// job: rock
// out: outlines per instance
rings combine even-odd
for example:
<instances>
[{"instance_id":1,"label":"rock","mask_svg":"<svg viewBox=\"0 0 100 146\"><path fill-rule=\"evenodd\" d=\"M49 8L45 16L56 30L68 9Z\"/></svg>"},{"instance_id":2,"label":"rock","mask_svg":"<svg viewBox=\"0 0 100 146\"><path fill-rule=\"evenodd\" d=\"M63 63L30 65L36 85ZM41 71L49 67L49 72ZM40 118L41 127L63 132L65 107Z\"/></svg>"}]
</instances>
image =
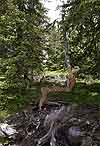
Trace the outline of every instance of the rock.
<instances>
[{"instance_id":1,"label":"rock","mask_svg":"<svg viewBox=\"0 0 100 146\"><path fill-rule=\"evenodd\" d=\"M16 134L17 132L14 128L10 127L12 126L7 124L7 123L0 123L0 127L1 131L0 130L1 134L3 133L2 137L3 136L5 135L6 137L7 135L10 136Z\"/></svg>"}]
</instances>

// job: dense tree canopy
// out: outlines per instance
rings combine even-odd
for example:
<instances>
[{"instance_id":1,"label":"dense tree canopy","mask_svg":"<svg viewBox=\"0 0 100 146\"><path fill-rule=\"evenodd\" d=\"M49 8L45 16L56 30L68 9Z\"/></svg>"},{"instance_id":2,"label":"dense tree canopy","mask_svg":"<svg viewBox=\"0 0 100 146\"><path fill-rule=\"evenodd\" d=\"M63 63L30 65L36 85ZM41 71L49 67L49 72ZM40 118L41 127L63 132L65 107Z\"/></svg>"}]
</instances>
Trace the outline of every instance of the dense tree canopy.
<instances>
[{"instance_id":1,"label":"dense tree canopy","mask_svg":"<svg viewBox=\"0 0 100 146\"><path fill-rule=\"evenodd\" d=\"M60 21L61 22L56 22L56 26L52 27L47 37L47 41L48 43L47 48L48 56L47 65L50 70L53 69L57 69L64 68L64 51L66 47L67 55L71 57L70 58L71 64L74 66L79 66L81 75L83 76L86 75L92 75L96 77L99 77L100 73L100 24L100 2L97 0L69 0L64 3L62 0L62 4L60 7L62 17Z\"/></svg>"},{"instance_id":2,"label":"dense tree canopy","mask_svg":"<svg viewBox=\"0 0 100 146\"><path fill-rule=\"evenodd\" d=\"M5 76L8 86L18 86L23 84L24 83L26 84L27 80L30 80L29 75L32 80L32 75L34 71L38 72L42 70L42 62L44 58L43 53L44 48L45 32L46 21L45 10L43 6L39 1L40 0L7 0L4 4L2 0L1 2L2 6L0 20L0 58L1 56L0 61L1 73Z\"/></svg>"},{"instance_id":3,"label":"dense tree canopy","mask_svg":"<svg viewBox=\"0 0 100 146\"><path fill-rule=\"evenodd\" d=\"M75 0L71 0L67 3L63 4L63 8L65 11L65 19L63 23L63 24L68 35L68 39L70 47L68 53L70 54L71 58L73 64L80 67L82 72L86 74L97 75L99 75L100 71L100 67L99 69L100 63L100 1L96 0Z\"/></svg>"},{"instance_id":4,"label":"dense tree canopy","mask_svg":"<svg viewBox=\"0 0 100 146\"><path fill-rule=\"evenodd\" d=\"M49 70L62 69L64 66L64 43L66 43L67 51L67 55L69 55L71 60L71 64L75 66L79 66L80 70L80 73L98 76L100 75L100 15L100 2L97 0L70 0L65 3L62 3L61 9L62 19L60 22L56 22L56 26L52 24L52 27L47 26L46 11L42 3L38 0L5 0L5 2L2 0L0 6L0 48L0 74L4 76L8 87L10 86L17 87L24 86L26 87L28 83L32 81L32 77L34 72L38 72L43 71L44 67L44 61L46 58L46 66Z\"/></svg>"},{"instance_id":5,"label":"dense tree canopy","mask_svg":"<svg viewBox=\"0 0 100 146\"><path fill-rule=\"evenodd\" d=\"M49 31L48 35L47 36L47 45L46 43L47 53L48 55L46 65L49 70L56 70L64 68L64 50L63 48L61 36L62 36L60 30L59 32L59 28L57 26L53 26Z\"/></svg>"},{"instance_id":6,"label":"dense tree canopy","mask_svg":"<svg viewBox=\"0 0 100 146\"><path fill-rule=\"evenodd\" d=\"M65 73L67 69L66 65L69 61L71 65L80 67L79 74L81 76L76 76L82 78L91 77L100 78L100 0L64 0L65 2L64 4L63 0L57 0L62 2L61 6L59 6L60 10L61 17L59 20L57 19L51 24L49 20L46 12L47 12L41 0L0 0L0 108L4 109L8 106L10 110L10 103L12 103L12 109L16 108L17 104L18 108L22 106L27 102L35 97L39 97L41 85L47 86L52 85L56 85L56 83L41 82L33 82L33 77L38 74L45 73L45 70L53 71L65 68ZM100 103L100 88L99 83L89 86L84 83L80 83L78 82L75 88L75 92L71 94L65 94L65 99L69 96L69 101L79 101L79 104L83 100L84 103L90 103L90 99L94 104L94 100L95 101Z\"/></svg>"}]
</instances>

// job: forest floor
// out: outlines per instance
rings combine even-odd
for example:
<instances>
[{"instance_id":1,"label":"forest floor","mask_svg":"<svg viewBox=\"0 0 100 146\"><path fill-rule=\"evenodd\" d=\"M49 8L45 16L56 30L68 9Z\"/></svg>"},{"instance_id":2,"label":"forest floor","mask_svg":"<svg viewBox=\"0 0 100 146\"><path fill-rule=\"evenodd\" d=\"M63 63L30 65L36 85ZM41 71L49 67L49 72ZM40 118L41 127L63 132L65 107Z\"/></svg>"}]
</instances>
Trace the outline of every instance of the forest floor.
<instances>
[{"instance_id":1,"label":"forest floor","mask_svg":"<svg viewBox=\"0 0 100 146\"><path fill-rule=\"evenodd\" d=\"M51 86L54 84L49 82L47 82L41 85L39 82L35 82L32 88L22 92L21 94L17 93L17 90L6 90L5 92L1 90L0 103L0 119L1 119L10 115L11 114L15 113L26 106L29 103L33 101L33 102L39 100L39 98L41 95L40 90L41 86L47 86L45 85ZM48 95L48 99L51 101L57 101L72 102L80 104L91 104L99 106L100 104L100 81L96 81L91 83L92 82L87 82L77 81L75 88L71 93L64 93L66 92L60 93L51 93Z\"/></svg>"},{"instance_id":2,"label":"forest floor","mask_svg":"<svg viewBox=\"0 0 100 146\"><path fill-rule=\"evenodd\" d=\"M52 142L52 146L56 146L54 145L61 146L100 146L100 108L94 105L84 104L81 105L68 103L66 102L59 102L53 103L53 104L49 102L49 103L45 108L40 111L34 104L30 104L31 110L28 109L30 108L26 108L19 112L10 116L4 120L0 120L0 135L1 133L0 140L0 146L50 146ZM4 132L2 136L2 131L6 132L5 133ZM53 123L53 128L52 126ZM3 124L3 129L2 127Z\"/></svg>"},{"instance_id":3,"label":"forest floor","mask_svg":"<svg viewBox=\"0 0 100 146\"><path fill-rule=\"evenodd\" d=\"M80 116L82 113L82 118L87 122L87 118L92 116L93 117L92 119L93 123L96 123L95 127L96 126L98 125L98 120L100 125L100 120L98 115L100 115L100 81L96 80L92 82L91 81L85 82L87 81L77 81L77 82L73 91L69 93L65 92L61 93L50 93L48 96L48 100L51 101L55 101L59 103L62 102L70 104L75 103L77 103L80 108L85 107L86 111L90 110L90 113L85 113L84 115L84 110L80 111ZM52 86L55 84L52 82L47 82L47 81L43 83L38 82L34 82L32 87L29 89L21 91L21 93L19 93L17 89L1 90L0 91L0 120L2 123L2 120L8 117L12 122L13 117L15 117L14 121L18 124L17 120L19 120L19 123L23 125L23 120L22 122L20 121L24 118L26 119L25 123L26 122L30 126L32 125L28 123L27 118L30 119L30 113L26 113L29 115L25 115L26 117L24 117L23 112L23 111L27 109L27 105L30 103L33 103L37 101L38 102L41 95L40 90L42 86ZM40 133L38 133L33 134L31 138L31 136L28 136L29 139L25 139L25 141L23 141L22 146L25 145L26 141L27 141L33 140L33 135L36 136L36 134L37 134L36 140L38 137L38 135L41 135L41 137L44 136L40 134L43 133L43 126L42 128L40 126ZM47 112L42 111L44 112L43 113L39 112L38 113L38 110L32 112L35 112L33 113L40 117L41 113L42 114L46 116L48 113L48 109ZM22 128L21 134L22 132L23 134L25 127L21 126ZM33 141L32 141L31 145L28 141L27 145L27 146L31 146L32 143L33 146ZM100 134L100 128L99 126L99 132L95 134ZM4 141L5 144L5 139L1 139L0 141ZM91 122L91 119L89 119L88 118L89 122ZM90 124L90 129L93 124ZM58 82L57 85L61 86ZM12 123L11 122L7 124L14 124ZM21 129L19 127L19 133ZM27 135L24 135L23 139ZM19 139L17 140L19 143L20 136ZM87 117L85 118L84 116L86 115ZM26 125L25 124L27 130L27 124ZM8 138L6 141L7 142L8 142ZM43 125L43 123L42 122L42 127ZM97 146L97 145L98 144L94 145ZM52 107L51 110L52 112ZM22 113L21 115L19 114ZM72 125L74 124L73 122ZM33 127L34 129L34 124ZM92 113L91 111L92 109ZM97 119L96 117L97 115Z\"/></svg>"}]
</instances>

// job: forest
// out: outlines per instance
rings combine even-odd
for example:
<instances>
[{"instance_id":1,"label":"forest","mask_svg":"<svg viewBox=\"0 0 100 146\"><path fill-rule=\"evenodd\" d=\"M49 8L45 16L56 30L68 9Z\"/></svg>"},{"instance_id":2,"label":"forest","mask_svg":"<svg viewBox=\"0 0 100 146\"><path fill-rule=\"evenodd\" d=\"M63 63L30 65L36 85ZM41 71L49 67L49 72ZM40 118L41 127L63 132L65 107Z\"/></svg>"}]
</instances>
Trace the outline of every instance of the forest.
<instances>
[{"instance_id":1,"label":"forest","mask_svg":"<svg viewBox=\"0 0 100 146\"><path fill-rule=\"evenodd\" d=\"M51 22L47 12L50 11L45 7L44 3L50 0L0 0L0 146L73 146L100 146L100 73L100 0L52 0L55 1L60 1L61 5L57 5L57 8L60 12L60 18ZM18 133L15 139L8 136L6 132L2 130L2 125L6 120L8 125L18 125L14 127ZM76 125L75 121L71 121L76 118L82 122L77 124ZM24 136L22 137L19 126L27 131L21 130ZM38 124L38 117L40 121L39 130L36 126ZM64 133L64 128L67 124L67 133ZM34 126L33 122L38 131L33 132ZM85 128L85 136L80 130ZM66 117L71 119L71 120L66 123ZM76 136L79 129L80 135ZM19 112L19 116L15 114ZM96 115L91 115L92 112ZM73 143L72 139L76 140ZM86 122L89 123L87 127ZM76 135L72 136L74 132ZM24 117L22 114L24 111ZM68 125L74 125L71 127ZM36 138L38 142L34 140ZM79 142L77 138L81 140ZM77 125L82 125L78 127ZM40 130L45 128L45 130ZM72 115L72 119L70 117Z\"/></svg>"}]
</instances>

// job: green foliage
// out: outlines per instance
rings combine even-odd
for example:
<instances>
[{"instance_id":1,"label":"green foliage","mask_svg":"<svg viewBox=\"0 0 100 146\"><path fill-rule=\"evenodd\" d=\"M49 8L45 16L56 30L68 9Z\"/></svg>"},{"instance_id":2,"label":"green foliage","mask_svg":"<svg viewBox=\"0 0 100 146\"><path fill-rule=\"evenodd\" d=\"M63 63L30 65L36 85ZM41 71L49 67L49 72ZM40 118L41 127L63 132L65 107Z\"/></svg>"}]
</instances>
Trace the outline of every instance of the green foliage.
<instances>
[{"instance_id":1,"label":"green foliage","mask_svg":"<svg viewBox=\"0 0 100 146\"><path fill-rule=\"evenodd\" d=\"M55 94L53 93L49 94L49 99L54 101L61 100L59 101L71 102L75 102L79 104L93 104L100 105L100 83L98 82L93 83L89 84L87 84L84 82L77 82L74 90L72 91L74 92L68 93L65 92L61 93L55 93Z\"/></svg>"},{"instance_id":2,"label":"green foliage","mask_svg":"<svg viewBox=\"0 0 100 146\"><path fill-rule=\"evenodd\" d=\"M55 27L54 25L50 30L48 35L47 36L47 53L48 57L47 60L46 65L48 69L49 70L53 70L51 71L55 70L58 70L63 68L64 66L64 50L62 46L61 32L59 30L57 26Z\"/></svg>"},{"instance_id":3,"label":"green foliage","mask_svg":"<svg viewBox=\"0 0 100 146\"><path fill-rule=\"evenodd\" d=\"M99 81L95 81L94 83L88 81L87 83L82 81L78 81L80 82L77 82L74 91L70 93L65 92L61 93L51 93L47 96L49 96L48 100L53 101L58 101L71 102L75 102L81 104L95 104L99 106L100 106L100 83ZM23 95L18 95L17 91L15 91L14 96L10 91L8 95L8 90L6 94L7 98L2 97L2 103L1 101L0 103L1 108L2 106L2 111L0 111L0 116L1 118L8 115L20 110L21 109L30 102L35 100L36 101L38 96L39 98L40 96L40 91L41 85L39 83L35 83L34 86L34 88L30 89L25 92L25 90L23 90ZM51 86L54 84L52 83L47 83L47 81L45 85ZM0 102L1 100L1 98L0 97ZM15 94L16 92L16 96Z\"/></svg>"},{"instance_id":4,"label":"green foliage","mask_svg":"<svg viewBox=\"0 0 100 146\"><path fill-rule=\"evenodd\" d=\"M67 51L67 55L70 56L71 64L74 66L78 66L80 69L79 73L81 77L91 75L92 77L99 78L100 76L100 24L100 2L97 0L70 0L63 3L62 2L62 7L61 12L62 18L60 22L55 24L57 25L48 32L50 32L48 36L48 49L47 53L48 53L47 67L51 70L61 69L64 68L64 58L65 60L64 53L65 47ZM68 36L67 37L67 38L64 37Z\"/></svg>"},{"instance_id":5,"label":"green foliage","mask_svg":"<svg viewBox=\"0 0 100 146\"><path fill-rule=\"evenodd\" d=\"M93 75L97 77L98 77L97 74L98 76L100 72L99 68L100 64L100 44L99 46L100 38L100 26L99 28L100 20L100 1L96 0L75 0L74 2L70 1L69 4L65 4L65 7L64 7L66 15L65 20L63 24L68 34L68 38L70 46L69 51L71 58L73 64L79 66L81 70L81 73ZM69 6L70 4L70 8Z\"/></svg>"},{"instance_id":6,"label":"green foliage","mask_svg":"<svg viewBox=\"0 0 100 146\"><path fill-rule=\"evenodd\" d=\"M70 0L63 4L61 13L63 19L53 27L47 29L47 18L45 15L46 10L45 9L40 1L41 0L1 0L0 3L0 66L0 108L4 111L4 108L9 111L15 111L34 98L40 95L40 87L42 86L52 85L52 83L45 82L42 84L38 83L33 84L32 80L33 74L40 73L44 70L53 70L53 71L64 68L64 42L67 41L67 52L71 59L71 63L76 66L79 66L80 70L80 77L87 78L91 78L91 76L100 77L100 4L99 0ZM100 103L100 84L96 83L91 85L85 85L81 83L77 83L77 85L73 93L63 93L62 95L66 101L73 101L81 103L85 102L86 103L92 102L93 103ZM61 94L56 94L52 97L60 96L61 98ZM62 36L67 35L67 39ZM46 60L46 63L43 61Z\"/></svg>"},{"instance_id":7,"label":"green foliage","mask_svg":"<svg viewBox=\"0 0 100 146\"><path fill-rule=\"evenodd\" d=\"M5 79L6 83L5 81L6 86L16 88L29 87L29 84L30 86L32 80L33 72L34 71L38 72L42 70L42 64L44 56L43 57L44 41L45 37L44 36L45 32L45 28L46 18L44 14L45 13L45 9L44 8L40 2L35 0L24 0L26 1L20 0L9 0L6 2L7 8L0 17L0 61L1 75L4 75Z\"/></svg>"},{"instance_id":8,"label":"green foliage","mask_svg":"<svg viewBox=\"0 0 100 146\"><path fill-rule=\"evenodd\" d=\"M43 60L44 58L43 51L45 48L45 38L47 18L45 15L45 9L41 2L38 0L5 0L5 2L2 0L0 2L0 8L2 7L2 9L0 9L1 15L0 16L0 112L6 109L6 113L18 110L20 107L34 98L38 96L34 90L31 91L30 89L32 85L33 79L33 73L38 73L42 72L43 68Z\"/></svg>"}]
</instances>

